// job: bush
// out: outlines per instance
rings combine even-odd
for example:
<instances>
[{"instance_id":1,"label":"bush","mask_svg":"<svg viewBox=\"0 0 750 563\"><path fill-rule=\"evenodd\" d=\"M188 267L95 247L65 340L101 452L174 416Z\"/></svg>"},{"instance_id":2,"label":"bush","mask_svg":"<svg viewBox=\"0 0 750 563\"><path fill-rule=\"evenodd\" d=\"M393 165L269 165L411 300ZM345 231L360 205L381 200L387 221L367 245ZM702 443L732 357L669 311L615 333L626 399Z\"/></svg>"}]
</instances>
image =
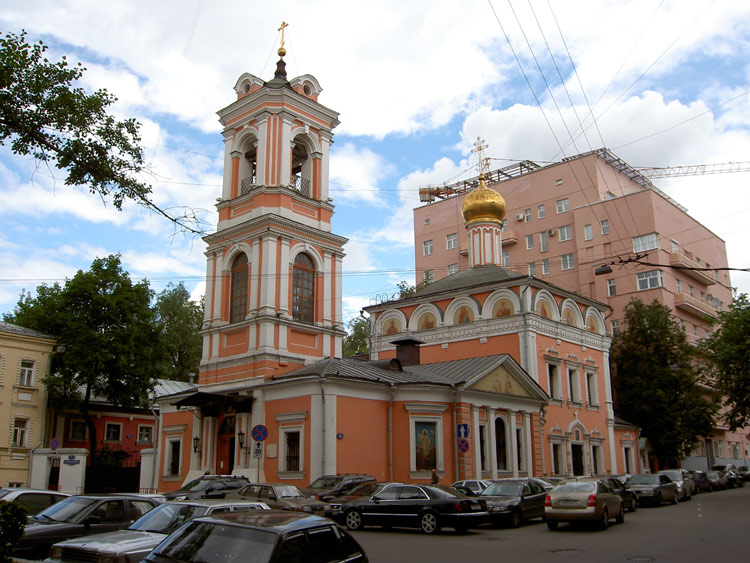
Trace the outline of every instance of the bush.
<instances>
[{"instance_id":1,"label":"bush","mask_svg":"<svg viewBox=\"0 0 750 563\"><path fill-rule=\"evenodd\" d=\"M12 561L11 556L18 542L23 535L25 526L27 522L27 509L19 503L14 501L2 501L0 504L0 562L7 562Z\"/></svg>"}]
</instances>

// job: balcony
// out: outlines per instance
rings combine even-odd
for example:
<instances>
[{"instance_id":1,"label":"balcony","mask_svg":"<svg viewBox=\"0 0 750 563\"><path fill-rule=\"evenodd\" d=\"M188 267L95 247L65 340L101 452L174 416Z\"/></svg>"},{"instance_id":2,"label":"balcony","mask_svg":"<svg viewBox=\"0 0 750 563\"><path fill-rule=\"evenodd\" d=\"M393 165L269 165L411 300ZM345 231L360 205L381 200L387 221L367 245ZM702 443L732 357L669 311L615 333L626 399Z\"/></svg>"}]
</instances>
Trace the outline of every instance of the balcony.
<instances>
[{"instance_id":1,"label":"balcony","mask_svg":"<svg viewBox=\"0 0 750 563\"><path fill-rule=\"evenodd\" d=\"M311 197L311 183L309 179L302 177L298 175L293 175L291 179L291 187L296 191L307 197Z\"/></svg>"},{"instance_id":2,"label":"balcony","mask_svg":"<svg viewBox=\"0 0 750 563\"><path fill-rule=\"evenodd\" d=\"M670 255L670 265L675 266L683 273L688 276L705 285L712 285L716 283L714 277L712 277L711 272L691 269L692 268L702 268L703 266L680 252L672 252Z\"/></svg>"},{"instance_id":3,"label":"balcony","mask_svg":"<svg viewBox=\"0 0 750 563\"><path fill-rule=\"evenodd\" d=\"M718 315L715 309L711 306L688 294L680 292L675 294L675 307L681 310L700 318L706 317L717 318Z\"/></svg>"},{"instance_id":4,"label":"balcony","mask_svg":"<svg viewBox=\"0 0 750 563\"><path fill-rule=\"evenodd\" d=\"M505 246L515 244L519 241L516 233L513 229L508 229L502 233L502 244Z\"/></svg>"}]
</instances>

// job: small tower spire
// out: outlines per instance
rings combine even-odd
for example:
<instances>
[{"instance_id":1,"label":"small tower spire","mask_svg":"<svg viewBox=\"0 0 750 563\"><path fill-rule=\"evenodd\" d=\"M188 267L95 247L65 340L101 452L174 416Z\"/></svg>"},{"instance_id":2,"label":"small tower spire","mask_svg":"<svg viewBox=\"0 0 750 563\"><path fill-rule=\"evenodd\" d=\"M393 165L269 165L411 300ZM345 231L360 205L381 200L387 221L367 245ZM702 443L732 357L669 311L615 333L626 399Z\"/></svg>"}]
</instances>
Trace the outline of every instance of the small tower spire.
<instances>
[{"instance_id":1,"label":"small tower spire","mask_svg":"<svg viewBox=\"0 0 750 563\"><path fill-rule=\"evenodd\" d=\"M280 58L277 62L277 67L273 79L267 83L267 86L273 88L288 87L287 75L285 66L287 66L283 58L286 54L286 50L284 47L284 35L285 29L289 24L283 21L278 29L281 33L281 37L280 46L277 52Z\"/></svg>"}]
</instances>

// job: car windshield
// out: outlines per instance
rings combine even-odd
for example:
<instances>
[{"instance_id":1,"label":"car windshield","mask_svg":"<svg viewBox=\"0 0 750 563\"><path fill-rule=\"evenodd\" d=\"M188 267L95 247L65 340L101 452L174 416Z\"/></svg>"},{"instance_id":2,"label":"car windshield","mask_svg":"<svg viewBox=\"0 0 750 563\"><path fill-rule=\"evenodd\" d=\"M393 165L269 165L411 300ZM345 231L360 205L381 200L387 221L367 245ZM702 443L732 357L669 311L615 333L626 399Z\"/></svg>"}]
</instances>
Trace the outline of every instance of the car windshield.
<instances>
[{"instance_id":1,"label":"car windshield","mask_svg":"<svg viewBox=\"0 0 750 563\"><path fill-rule=\"evenodd\" d=\"M673 471L665 470L659 473L668 476L671 480L676 481L682 481L683 477L681 471L676 471L678 470Z\"/></svg>"},{"instance_id":2,"label":"car windshield","mask_svg":"<svg viewBox=\"0 0 750 563\"><path fill-rule=\"evenodd\" d=\"M720 476L718 472L714 471L711 471L706 474L706 475L711 478L719 478Z\"/></svg>"},{"instance_id":3,"label":"car windshield","mask_svg":"<svg viewBox=\"0 0 750 563\"><path fill-rule=\"evenodd\" d=\"M586 493L595 492L596 487L594 482L576 481L570 481L559 485L553 489L553 492L560 493Z\"/></svg>"},{"instance_id":4,"label":"car windshield","mask_svg":"<svg viewBox=\"0 0 750 563\"><path fill-rule=\"evenodd\" d=\"M74 522L80 514L87 508L98 502L98 499L93 498L75 497L70 497L49 507L36 515L34 518L38 520L50 520L60 522Z\"/></svg>"},{"instance_id":5,"label":"car windshield","mask_svg":"<svg viewBox=\"0 0 750 563\"><path fill-rule=\"evenodd\" d=\"M421 488L427 493L429 497L434 499L447 498L465 498L464 494L451 487L443 485L426 485Z\"/></svg>"},{"instance_id":6,"label":"car windshield","mask_svg":"<svg viewBox=\"0 0 750 563\"><path fill-rule=\"evenodd\" d=\"M274 491L278 498L296 498L305 497L302 493L297 487L292 485L286 486L280 486L274 487Z\"/></svg>"},{"instance_id":7,"label":"car windshield","mask_svg":"<svg viewBox=\"0 0 750 563\"><path fill-rule=\"evenodd\" d=\"M196 522L186 526L154 549L153 554L175 561L186 562L199 562L240 560L246 563L259 563L269 561L278 535L273 533L236 526L206 522Z\"/></svg>"},{"instance_id":8,"label":"car windshield","mask_svg":"<svg viewBox=\"0 0 750 563\"><path fill-rule=\"evenodd\" d=\"M658 475L650 474L639 474L631 476L628 480L628 483L631 484L658 485L660 482Z\"/></svg>"},{"instance_id":9,"label":"car windshield","mask_svg":"<svg viewBox=\"0 0 750 563\"><path fill-rule=\"evenodd\" d=\"M320 477L313 482L310 486L310 488L315 489L331 489L337 487L341 479L334 477Z\"/></svg>"},{"instance_id":10,"label":"car windshield","mask_svg":"<svg viewBox=\"0 0 750 563\"><path fill-rule=\"evenodd\" d=\"M497 482L489 485L481 494L481 496L519 496L522 488L522 483L516 482Z\"/></svg>"},{"instance_id":11,"label":"car windshield","mask_svg":"<svg viewBox=\"0 0 750 563\"><path fill-rule=\"evenodd\" d=\"M129 529L133 530L157 533L170 534L182 525L187 521L203 515L207 511L207 507L203 506L189 505L167 503L158 506L144 515L131 525Z\"/></svg>"},{"instance_id":12,"label":"car windshield","mask_svg":"<svg viewBox=\"0 0 750 563\"><path fill-rule=\"evenodd\" d=\"M11 489L0 489L0 498L2 498L7 495L11 492Z\"/></svg>"},{"instance_id":13,"label":"car windshield","mask_svg":"<svg viewBox=\"0 0 750 563\"><path fill-rule=\"evenodd\" d=\"M358 495L365 496L370 496L375 494L381 490L385 485L384 483L368 482L369 483L364 483L352 489L348 494L354 496Z\"/></svg>"},{"instance_id":14,"label":"car windshield","mask_svg":"<svg viewBox=\"0 0 750 563\"><path fill-rule=\"evenodd\" d=\"M183 491L192 491L196 492L205 490L211 483L211 479L204 479L200 478L192 481L186 484L178 490Z\"/></svg>"}]
</instances>

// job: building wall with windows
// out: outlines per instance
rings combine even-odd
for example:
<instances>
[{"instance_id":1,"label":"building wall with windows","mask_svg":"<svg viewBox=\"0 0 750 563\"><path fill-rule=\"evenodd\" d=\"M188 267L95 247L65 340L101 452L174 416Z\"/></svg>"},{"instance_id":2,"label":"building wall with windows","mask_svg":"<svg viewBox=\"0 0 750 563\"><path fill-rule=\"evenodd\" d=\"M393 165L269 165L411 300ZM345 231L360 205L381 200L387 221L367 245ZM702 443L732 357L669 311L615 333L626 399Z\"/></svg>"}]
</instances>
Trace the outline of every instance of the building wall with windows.
<instances>
[{"instance_id":1,"label":"building wall with windows","mask_svg":"<svg viewBox=\"0 0 750 563\"><path fill-rule=\"evenodd\" d=\"M33 449L42 445L45 416L46 389L42 381L49 373L49 357L53 350L55 341L53 337L8 323L0 322L0 426L5 430L0 433L0 486L28 486L30 456Z\"/></svg>"}]
</instances>

